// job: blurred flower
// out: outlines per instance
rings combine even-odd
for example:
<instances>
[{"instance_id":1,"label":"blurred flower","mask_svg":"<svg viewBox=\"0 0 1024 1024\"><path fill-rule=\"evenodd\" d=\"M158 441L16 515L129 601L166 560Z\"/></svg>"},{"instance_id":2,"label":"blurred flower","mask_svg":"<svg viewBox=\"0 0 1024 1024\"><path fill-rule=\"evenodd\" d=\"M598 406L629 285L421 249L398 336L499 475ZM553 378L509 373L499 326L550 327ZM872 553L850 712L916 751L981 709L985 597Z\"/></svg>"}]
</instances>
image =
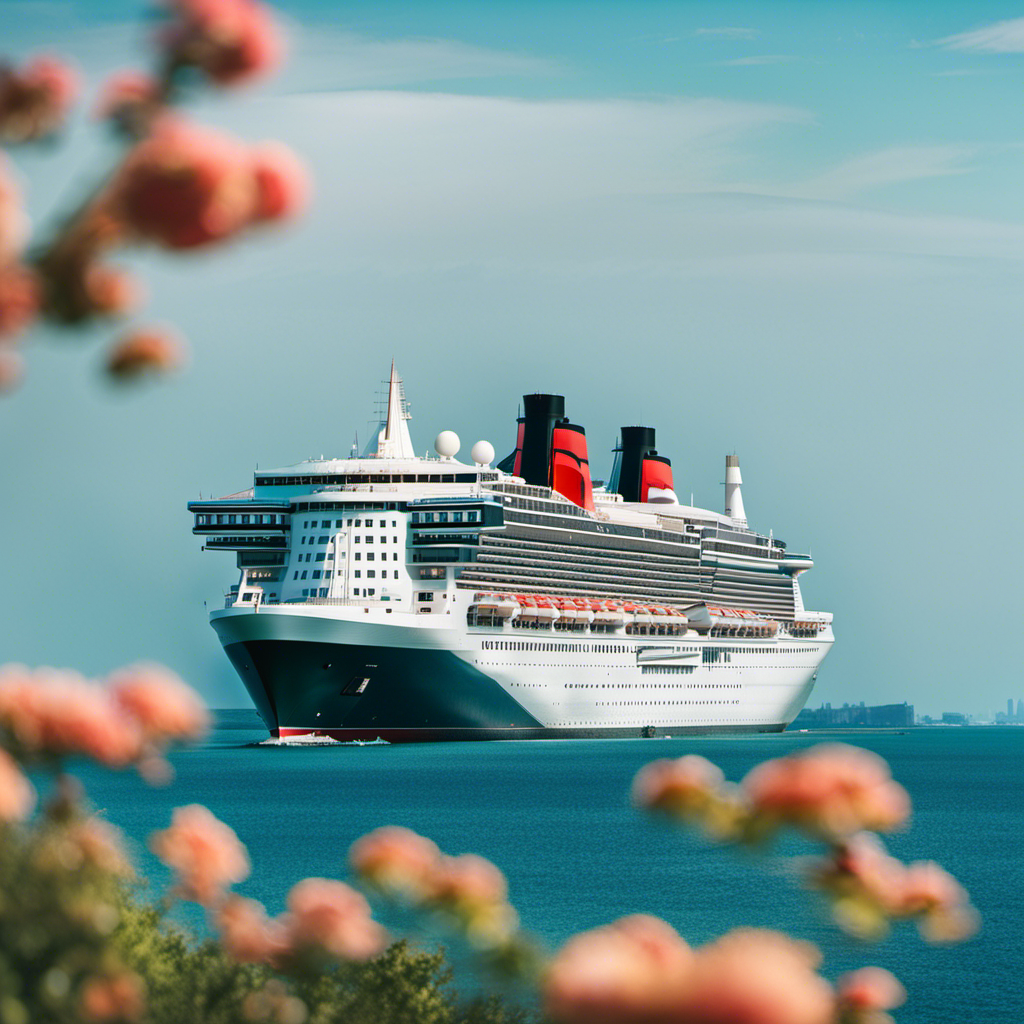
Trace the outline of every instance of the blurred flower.
<instances>
[{"instance_id":1,"label":"blurred flower","mask_svg":"<svg viewBox=\"0 0 1024 1024\"><path fill-rule=\"evenodd\" d=\"M751 806L755 832L769 831L782 822L829 840L845 837L863 829L889 831L904 823L909 816L910 802L905 790L893 781L885 761L869 751L841 744L821 744L804 752L762 763L748 773L740 785Z\"/></svg>"},{"instance_id":2,"label":"blurred flower","mask_svg":"<svg viewBox=\"0 0 1024 1024\"><path fill-rule=\"evenodd\" d=\"M684 1020L678 1012L681 999L691 983L695 957L687 943L664 921L648 915L634 915L572 937L552 960L543 984L544 1009L552 1019L569 1024L615 1024L631 1022L658 1024Z\"/></svg>"},{"instance_id":3,"label":"blurred flower","mask_svg":"<svg viewBox=\"0 0 1024 1024\"><path fill-rule=\"evenodd\" d=\"M166 116L158 121L151 135L133 148L112 181L105 206L136 236L175 249L193 248L224 239L239 231L250 221L256 201L256 187L248 152L242 144L215 132L197 127L177 117Z\"/></svg>"},{"instance_id":4,"label":"blurred flower","mask_svg":"<svg viewBox=\"0 0 1024 1024\"><path fill-rule=\"evenodd\" d=\"M517 914L507 901L507 883L503 874L492 862L474 854L467 854L456 857L443 857L437 866L431 885L428 902L448 913L466 930L467 937L478 944L491 946L505 942L519 926Z\"/></svg>"},{"instance_id":5,"label":"blurred flower","mask_svg":"<svg viewBox=\"0 0 1024 1024\"><path fill-rule=\"evenodd\" d=\"M310 187L308 176L304 167L291 150L279 143L264 143L252 149L251 158L256 187L256 199L253 218L258 221L267 221L292 217L301 212L308 202Z\"/></svg>"},{"instance_id":6,"label":"blurred flower","mask_svg":"<svg viewBox=\"0 0 1024 1024\"><path fill-rule=\"evenodd\" d=\"M827 982L814 972L820 958L814 946L795 941L780 933L754 929L737 929L696 951L695 967L681 1003L681 1012L677 1019L692 1024L831 1024L834 1006L833 992Z\"/></svg>"},{"instance_id":7,"label":"blurred flower","mask_svg":"<svg viewBox=\"0 0 1024 1024\"><path fill-rule=\"evenodd\" d=\"M279 921L268 918L264 907L256 901L231 894L217 911L215 921L223 948L236 961L247 963L273 964L289 949L287 929Z\"/></svg>"},{"instance_id":8,"label":"blurred flower","mask_svg":"<svg viewBox=\"0 0 1024 1024\"><path fill-rule=\"evenodd\" d=\"M114 345L108 354L106 366L106 373L115 380L124 381L133 380L147 373L162 374L178 368L185 362L185 346L172 332L156 328L140 328L130 332Z\"/></svg>"},{"instance_id":9,"label":"blurred flower","mask_svg":"<svg viewBox=\"0 0 1024 1024\"><path fill-rule=\"evenodd\" d=\"M28 221L23 208L20 190L17 185L9 164L4 155L0 152L0 267L20 251L27 237L28 231Z\"/></svg>"},{"instance_id":10,"label":"blurred flower","mask_svg":"<svg viewBox=\"0 0 1024 1024\"><path fill-rule=\"evenodd\" d=\"M36 796L34 788L13 759L0 748L0 821L6 822L24 820L31 812L35 804Z\"/></svg>"},{"instance_id":11,"label":"blurred flower","mask_svg":"<svg viewBox=\"0 0 1024 1024\"><path fill-rule=\"evenodd\" d=\"M124 314L138 305L140 301L140 289L135 278L126 271L100 264L94 262L85 269L83 288L87 312L102 315L113 315Z\"/></svg>"},{"instance_id":12,"label":"blurred flower","mask_svg":"<svg viewBox=\"0 0 1024 1024\"><path fill-rule=\"evenodd\" d=\"M170 670L158 665L141 664L119 670L109 680L115 700L137 721L147 739L160 743L170 740L197 740L203 737L209 729L209 715L200 697Z\"/></svg>"},{"instance_id":13,"label":"blurred flower","mask_svg":"<svg viewBox=\"0 0 1024 1024\"><path fill-rule=\"evenodd\" d=\"M0 348L0 394L13 391L20 385L24 372L24 360L19 353Z\"/></svg>"},{"instance_id":14,"label":"blurred flower","mask_svg":"<svg viewBox=\"0 0 1024 1024\"><path fill-rule=\"evenodd\" d=\"M386 932L371 918L369 905L363 896L344 883L321 878L308 878L296 884L289 893L287 901L288 912L287 919L291 947L296 950L310 949L323 951L333 957L346 960L366 960L380 953L386 946Z\"/></svg>"},{"instance_id":15,"label":"blurred flower","mask_svg":"<svg viewBox=\"0 0 1024 1024\"><path fill-rule=\"evenodd\" d=\"M19 143L41 138L54 132L62 126L79 88L78 75L68 64L52 56L40 55L30 60L19 69L6 65L0 66L0 141Z\"/></svg>"},{"instance_id":16,"label":"blurred flower","mask_svg":"<svg viewBox=\"0 0 1024 1024\"><path fill-rule=\"evenodd\" d=\"M140 1020L145 1010L145 984L138 975L128 971L122 971L117 973L93 977L87 980L81 990L80 1001L82 1017L87 1021L130 1022Z\"/></svg>"},{"instance_id":17,"label":"blurred flower","mask_svg":"<svg viewBox=\"0 0 1024 1024\"><path fill-rule=\"evenodd\" d=\"M150 847L159 859L177 873L179 889L185 898L208 906L220 901L226 886L242 881L250 874L250 864L246 849L232 829L218 819L205 807L193 804L173 810L171 827L150 836Z\"/></svg>"},{"instance_id":18,"label":"blurred flower","mask_svg":"<svg viewBox=\"0 0 1024 1024\"><path fill-rule=\"evenodd\" d=\"M89 865L103 873L125 877L131 877L134 873L124 848L120 832L110 824L94 816L73 822L68 826L64 834L64 840L74 851L79 861Z\"/></svg>"},{"instance_id":19,"label":"blurred flower","mask_svg":"<svg viewBox=\"0 0 1024 1024\"><path fill-rule=\"evenodd\" d=\"M124 70L111 75L103 85L96 104L95 113L98 118L110 121L129 136L140 136L163 106L160 84L149 74L133 70Z\"/></svg>"},{"instance_id":20,"label":"blurred flower","mask_svg":"<svg viewBox=\"0 0 1024 1024\"><path fill-rule=\"evenodd\" d=\"M921 934L927 941L939 943L959 942L972 936L979 928L979 916L970 904L968 894L955 878L934 862L914 862L907 867L904 880L901 910L903 914L918 918Z\"/></svg>"},{"instance_id":21,"label":"blurred flower","mask_svg":"<svg viewBox=\"0 0 1024 1024\"><path fill-rule=\"evenodd\" d=\"M243 1019L256 1024L305 1024L309 1015L307 1007L303 1001L290 993L280 979L272 978L261 988L246 995L241 1006Z\"/></svg>"},{"instance_id":22,"label":"blurred flower","mask_svg":"<svg viewBox=\"0 0 1024 1024\"><path fill-rule=\"evenodd\" d=\"M430 890L441 856L440 850L433 842L406 828L395 826L390 826L377 829L358 839L352 846L349 853L349 862L354 871L365 881L391 895L398 895L420 899Z\"/></svg>"},{"instance_id":23,"label":"blurred flower","mask_svg":"<svg viewBox=\"0 0 1024 1024\"><path fill-rule=\"evenodd\" d=\"M877 967L866 967L839 978L836 986L839 1018L845 1024L887 1024L892 1019L882 1012L902 1005L906 999L906 991L896 977L888 971Z\"/></svg>"},{"instance_id":24,"label":"blurred flower","mask_svg":"<svg viewBox=\"0 0 1024 1024\"><path fill-rule=\"evenodd\" d=\"M698 755L686 755L677 759L661 759L645 766L634 779L631 798L636 806L665 813L698 825L717 838L732 837L736 832L745 814L732 787L728 786L720 769L708 760Z\"/></svg>"},{"instance_id":25,"label":"blurred flower","mask_svg":"<svg viewBox=\"0 0 1024 1024\"><path fill-rule=\"evenodd\" d=\"M141 751L141 736L137 726L114 702L107 691L71 671L44 668L32 671L19 666L6 666L0 673L0 724L17 746L31 756L47 757L77 755L89 756L110 767L122 767L134 761Z\"/></svg>"},{"instance_id":26,"label":"blurred flower","mask_svg":"<svg viewBox=\"0 0 1024 1024\"><path fill-rule=\"evenodd\" d=\"M40 288L35 274L26 267L18 264L0 265L0 345L7 339L12 338L23 332L32 322L37 314L40 302Z\"/></svg>"},{"instance_id":27,"label":"blurred flower","mask_svg":"<svg viewBox=\"0 0 1024 1024\"><path fill-rule=\"evenodd\" d=\"M255 0L170 0L171 21L164 31L162 42L172 63L199 69L218 85L233 85L267 74L281 63L283 49L281 37L268 8Z\"/></svg>"},{"instance_id":28,"label":"blurred flower","mask_svg":"<svg viewBox=\"0 0 1024 1024\"><path fill-rule=\"evenodd\" d=\"M885 935L892 919L912 918L917 920L923 937L932 942L955 942L967 938L977 930L978 918L965 890L950 874L933 862L919 862L906 866L888 854L878 837L870 833L860 833L837 845L829 856L811 874L811 885L827 894L832 903L833 916L842 929L861 938L876 939Z\"/></svg>"}]
</instances>

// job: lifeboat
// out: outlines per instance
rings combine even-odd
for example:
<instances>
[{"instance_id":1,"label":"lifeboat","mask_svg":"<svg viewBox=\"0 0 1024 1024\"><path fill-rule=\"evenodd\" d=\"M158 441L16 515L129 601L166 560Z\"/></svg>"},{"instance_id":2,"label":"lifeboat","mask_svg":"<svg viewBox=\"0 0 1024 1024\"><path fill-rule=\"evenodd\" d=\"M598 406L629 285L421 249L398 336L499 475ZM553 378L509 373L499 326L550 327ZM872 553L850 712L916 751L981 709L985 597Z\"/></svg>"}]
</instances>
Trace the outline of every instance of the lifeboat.
<instances>
[{"instance_id":1,"label":"lifeboat","mask_svg":"<svg viewBox=\"0 0 1024 1024\"><path fill-rule=\"evenodd\" d=\"M488 614L502 618L510 618L519 611L519 603L508 594L478 594L475 606L477 614Z\"/></svg>"}]
</instances>

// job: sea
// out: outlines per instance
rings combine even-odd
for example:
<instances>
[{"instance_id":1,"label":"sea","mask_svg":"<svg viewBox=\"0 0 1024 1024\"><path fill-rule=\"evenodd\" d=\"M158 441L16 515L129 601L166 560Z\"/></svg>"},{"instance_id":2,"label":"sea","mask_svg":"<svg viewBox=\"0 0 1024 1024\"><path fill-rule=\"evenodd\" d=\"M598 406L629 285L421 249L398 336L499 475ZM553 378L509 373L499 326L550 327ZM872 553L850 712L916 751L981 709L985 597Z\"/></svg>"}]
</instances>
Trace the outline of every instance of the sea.
<instances>
[{"instance_id":1,"label":"sea","mask_svg":"<svg viewBox=\"0 0 1024 1024\"><path fill-rule=\"evenodd\" d=\"M888 968L901 979L910 996L895 1018L904 1024L1017 1024L1024 1014L1024 727L913 728L901 731L793 732L775 735L278 748L257 745L266 735L254 711L220 711L207 743L173 753L174 782L154 789L130 773L111 773L87 766L79 772L93 804L132 839L143 873L158 887L167 876L144 848L145 835L168 824L173 807L202 802L233 827L249 849L254 873L238 889L278 913L293 882L308 876L346 878L346 851L356 838L379 825L402 824L430 837L449 853L477 852L501 866L525 928L552 950L574 933L631 913L653 913L669 921L691 944L701 944L739 925L773 928L816 943L824 956L822 972L831 978L868 963ZM629 803L630 780L645 763L693 752L713 760L735 781L760 761L826 741L849 742L881 754L914 799L912 826L888 839L889 849L902 860L935 859L964 883L983 919L979 935L952 948L926 945L911 925L901 925L883 942L867 945L845 937L832 925L820 898L801 887L801 867L814 847L787 839L770 858L713 845L695 834L637 811ZM202 919L186 914L187 923L201 932Z\"/></svg>"}]
</instances>

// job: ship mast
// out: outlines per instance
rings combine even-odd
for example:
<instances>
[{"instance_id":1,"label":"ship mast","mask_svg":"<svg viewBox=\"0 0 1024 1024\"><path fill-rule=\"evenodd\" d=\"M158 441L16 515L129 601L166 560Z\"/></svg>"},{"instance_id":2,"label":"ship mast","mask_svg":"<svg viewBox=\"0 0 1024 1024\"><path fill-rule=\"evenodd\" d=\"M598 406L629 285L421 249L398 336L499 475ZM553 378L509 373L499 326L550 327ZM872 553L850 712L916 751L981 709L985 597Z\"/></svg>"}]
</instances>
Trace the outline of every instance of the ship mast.
<instances>
[{"instance_id":1,"label":"ship mast","mask_svg":"<svg viewBox=\"0 0 1024 1024\"><path fill-rule=\"evenodd\" d=\"M394 361L392 359L386 421L383 428L378 435L377 458L414 458L415 455L407 423L411 418L404 392L404 385L396 370Z\"/></svg>"}]
</instances>

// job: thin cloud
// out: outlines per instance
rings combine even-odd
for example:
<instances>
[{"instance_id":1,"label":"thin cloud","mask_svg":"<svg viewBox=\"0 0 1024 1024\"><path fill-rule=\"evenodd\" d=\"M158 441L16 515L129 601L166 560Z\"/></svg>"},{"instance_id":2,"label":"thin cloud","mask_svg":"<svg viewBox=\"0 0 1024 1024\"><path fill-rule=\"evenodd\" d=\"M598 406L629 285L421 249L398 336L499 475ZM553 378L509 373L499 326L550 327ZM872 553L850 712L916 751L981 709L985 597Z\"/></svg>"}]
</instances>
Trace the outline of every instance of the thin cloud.
<instances>
[{"instance_id":1,"label":"thin cloud","mask_svg":"<svg viewBox=\"0 0 1024 1024\"><path fill-rule=\"evenodd\" d=\"M969 32L952 35L935 41L935 44L948 49L995 53L1024 53L1024 17L1001 21Z\"/></svg>"},{"instance_id":2,"label":"thin cloud","mask_svg":"<svg viewBox=\"0 0 1024 1024\"><path fill-rule=\"evenodd\" d=\"M776 54L772 55L755 55L716 62L721 66L733 66L731 67L777 65L791 62L798 59L791 55Z\"/></svg>"},{"instance_id":3,"label":"thin cloud","mask_svg":"<svg viewBox=\"0 0 1024 1024\"><path fill-rule=\"evenodd\" d=\"M703 27L695 30L693 35L704 36L716 36L730 38L753 39L760 33L757 29L742 27Z\"/></svg>"},{"instance_id":4,"label":"thin cloud","mask_svg":"<svg viewBox=\"0 0 1024 1024\"><path fill-rule=\"evenodd\" d=\"M862 192L892 185L931 178L965 174L973 169L970 162L979 154L980 147L967 145L892 147L844 161L826 172L798 186L796 191L799 195L811 198L844 199Z\"/></svg>"}]
</instances>

